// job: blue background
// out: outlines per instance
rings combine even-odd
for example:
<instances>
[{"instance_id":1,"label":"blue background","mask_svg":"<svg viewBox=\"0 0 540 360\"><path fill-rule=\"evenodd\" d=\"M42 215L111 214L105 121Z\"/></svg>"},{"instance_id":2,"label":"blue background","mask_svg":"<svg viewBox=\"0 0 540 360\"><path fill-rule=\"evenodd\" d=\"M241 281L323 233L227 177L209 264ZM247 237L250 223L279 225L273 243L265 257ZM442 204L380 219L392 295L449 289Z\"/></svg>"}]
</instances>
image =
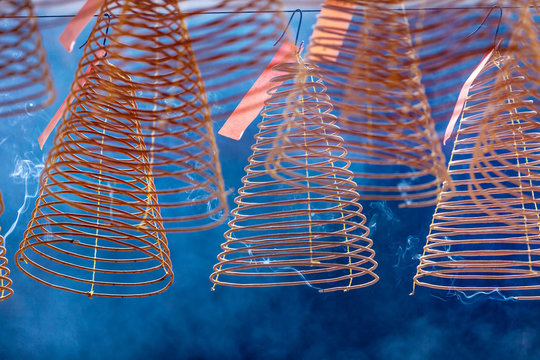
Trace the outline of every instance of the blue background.
<instances>
[{"instance_id":1,"label":"blue background","mask_svg":"<svg viewBox=\"0 0 540 360\"><path fill-rule=\"evenodd\" d=\"M115 299L93 299L56 290L37 283L22 274L14 265L13 255L21 240L32 209L40 171L48 148L42 152L37 145L37 138L68 92L82 50L67 54L56 41L68 19L57 19L43 28L42 34L58 93L57 103L43 111L0 122L0 187L4 195L6 211L0 219L1 233L5 235L21 213L18 224L6 239L15 295L0 304L0 359L140 359L167 358L190 359L378 359L390 360L437 359L540 359L538 321L540 309L535 302L504 301L498 294L480 294L470 297L457 293L434 292L420 287L411 297L412 282L434 209L398 209L396 205L382 202L363 202L379 267L377 271L381 280L371 287L345 293L321 294L309 287L249 289L219 287L212 292L209 278L227 224L205 232L182 235L169 241L176 279L174 285L163 294L149 298L129 300ZM234 190L228 199L231 207L242 176L256 127L251 125L240 142L217 136L227 190ZM300 39L307 39L316 18L316 13L305 13ZM88 36L88 28L79 39ZM450 144L443 148L448 155ZM444 123L436 127L442 132ZM215 123L216 132L222 124Z\"/></svg>"}]
</instances>

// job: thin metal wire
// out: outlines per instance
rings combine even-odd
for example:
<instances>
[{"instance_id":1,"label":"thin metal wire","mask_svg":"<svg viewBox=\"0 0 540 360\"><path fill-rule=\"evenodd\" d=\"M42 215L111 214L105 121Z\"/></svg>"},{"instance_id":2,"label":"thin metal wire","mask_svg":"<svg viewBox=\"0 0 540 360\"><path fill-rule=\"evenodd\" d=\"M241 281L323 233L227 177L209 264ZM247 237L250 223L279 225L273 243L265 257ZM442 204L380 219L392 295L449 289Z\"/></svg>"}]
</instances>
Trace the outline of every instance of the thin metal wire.
<instances>
[{"instance_id":1,"label":"thin metal wire","mask_svg":"<svg viewBox=\"0 0 540 360\"><path fill-rule=\"evenodd\" d=\"M196 12L198 14L205 15L213 15L236 14L251 14L255 13L259 14L270 13L293 13L297 10L255 10L253 11L208 11ZM490 6L466 6L461 7L408 7L406 11L423 11L452 10L462 10L473 9L475 10L490 9ZM54 15L33 15L32 18L67 18L74 17L76 14L58 14ZM300 9L305 13L320 13L321 9ZM26 18L31 16L0 16L0 19L5 18ZM522 7L516 6L499 6L503 9L519 9ZM190 15L196 13L194 12L186 11L183 14ZM529 8L534 9L534 5ZM95 15L96 19L99 15ZM399 10L396 8L392 10Z\"/></svg>"},{"instance_id":2,"label":"thin metal wire","mask_svg":"<svg viewBox=\"0 0 540 360\"><path fill-rule=\"evenodd\" d=\"M300 18L299 19L299 23L297 29L295 40L295 46L298 46L298 41L302 25L303 17L303 13L301 9L296 9L292 14L286 27L281 35L278 39L272 46L276 46L284 37L286 35L290 25L296 13L299 13Z\"/></svg>"}]
</instances>

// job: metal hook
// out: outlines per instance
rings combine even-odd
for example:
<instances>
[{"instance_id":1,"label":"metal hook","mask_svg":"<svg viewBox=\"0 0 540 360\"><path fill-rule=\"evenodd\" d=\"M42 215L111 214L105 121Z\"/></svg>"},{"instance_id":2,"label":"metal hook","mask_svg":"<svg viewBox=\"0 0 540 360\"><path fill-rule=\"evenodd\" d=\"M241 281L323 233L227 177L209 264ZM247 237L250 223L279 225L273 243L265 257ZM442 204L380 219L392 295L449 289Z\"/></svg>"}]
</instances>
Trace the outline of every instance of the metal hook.
<instances>
[{"instance_id":1,"label":"metal hook","mask_svg":"<svg viewBox=\"0 0 540 360\"><path fill-rule=\"evenodd\" d=\"M273 46L275 46L282 40L286 33L293 19L295 14L298 13L300 14L300 18L297 30L295 42L295 46L297 46L303 18L303 13L301 9L296 9L292 14L286 27L279 39L275 42Z\"/></svg>"},{"instance_id":2,"label":"metal hook","mask_svg":"<svg viewBox=\"0 0 540 360\"><path fill-rule=\"evenodd\" d=\"M500 27L502 20L503 12L503 8L499 5L494 5L489 11L482 22L475 31L474 31L465 38L468 38L473 35L480 30L480 29L486 22L493 11L493 10L498 9L500 10L500 13L497 27L493 41L493 44L495 48L498 44L497 43L497 39L499 32Z\"/></svg>"},{"instance_id":3,"label":"metal hook","mask_svg":"<svg viewBox=\"0 0 540 360\"><path fill-rule=\"evenodd\" d=\"M107 17L107 25L105 33L105 37L104 37L102 46L105 47L107 39L108 34L109 32L111 15L107 13L106 13L103 15ZM79 48L80 49L84 47L88 42L88 38ZM104 56L108 55L106 51Z\"/></svg>"},{"instance_id":4,"label":"metal hook","mask_svg":"<svg viewBox=\"0 0 540 360\"><path fill-rule=\"evenodd\" d=\"M103 42L103 47L105 47L107 40L108 35L110 26L110 22L111 16L107 13L106 13L103 15L107 17L107 27L105 32L105 36Z\"/></svg>"}]
</instances>

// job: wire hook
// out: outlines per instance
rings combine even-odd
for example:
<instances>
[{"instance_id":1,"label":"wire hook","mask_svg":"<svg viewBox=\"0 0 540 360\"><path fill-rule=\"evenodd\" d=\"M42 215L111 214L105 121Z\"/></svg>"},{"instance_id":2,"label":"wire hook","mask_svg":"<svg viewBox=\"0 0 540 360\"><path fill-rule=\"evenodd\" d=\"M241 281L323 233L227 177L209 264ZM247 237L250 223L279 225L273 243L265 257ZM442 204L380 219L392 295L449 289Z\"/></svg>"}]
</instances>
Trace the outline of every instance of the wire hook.
<instances>
[{"instance_id":1,"label":"wire hook","mask_svg":"<svg viewBox=\"0 0 540 360\"><path fill-rule=\"evenodd\" d=\"M499 5L494 5L489 11L480 25L479 25L477 29L467 36L466 38L468 38L473 35L480 30L480 29L486 22L493 11L493 10L498 9L500 10L500 13L497 27L493 41L493 46L496 47L498 46L497 41L498 36L500 27L501 25L503 13L503 8Z\"/></svg>"},{"instance_id":2,"label":"wire hook","mask_svg":"<svg viewBox=\"0 0 540 360\"><path fill-rule=\"evenodd\" d=\"M107 41L107 37L109 32L110 27L110 23L111 15L107 13L106 13L103 15L107 17L107 26L105 32L105 37L104 37L102 46L105 47ZM88 42L88 38L79 48L80 49L84 47ZM105 57L107 54L108 53L105 53Z\"/></svg>"},{"instance_id":3,"label":"wire hook","mask_svg":"<svg viewBox=\"0 0 540 360\"><path fill-rule=\"evenodd\" d=\"M298 25L295 42L295 46L298 46L298 41L301 28L303 19L303 14L302 10L298 8L293 12L285 29L279 39L275 42L273 46L275 46L282 40L290 26L291 23L296 13L300 14L299 24Z\"/></svg>"}]
</instances>

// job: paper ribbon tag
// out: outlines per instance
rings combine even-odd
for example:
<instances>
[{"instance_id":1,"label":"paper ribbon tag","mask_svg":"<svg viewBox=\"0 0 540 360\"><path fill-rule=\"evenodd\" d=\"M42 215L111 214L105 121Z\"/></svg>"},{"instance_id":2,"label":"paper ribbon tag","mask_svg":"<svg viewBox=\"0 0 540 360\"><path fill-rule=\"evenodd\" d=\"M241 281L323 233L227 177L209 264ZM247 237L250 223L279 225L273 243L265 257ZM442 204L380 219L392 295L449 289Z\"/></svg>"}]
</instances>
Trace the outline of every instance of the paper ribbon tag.
<instances>
[{"instance_id":1,"label":"paper ribbon tag","mask_svg":"<svg viewBox=\"0 0 540 360\"><path fill-rule=\"evenodd\" d=\"M454 108L452 116L447 126L444 137L443 144L446 145L446 142L452 135L453 130L457 121L463 110L466 101L468 96L469 91L473 83L476 79L482 70L486 65L492 56L496 48L496 47L483 57L480 63L466 81L463 86L459 94L458 99Z\"/></svg>"},{"instance_id":2,"label":"paper ribbon tag","mask_svg":"<svg viewBox=\"0 0 540 360\"><path fill-rule=\"evenodd\" d=\"M74 98L68 95L62 104L48 124L45 129L39 137L38 142L40 146L40 149L43 149L43 146L63 115L68 105L68 99L70 99L70 105L74 100ZM86 81L86 76L84 76L79 79L77 84L75 86L73 92L77 91L85 85ZM97 52L97 57L95 62L97 65L106 52L102 49ZM86 75L92 70L92 65L89 65L84 73Z\"/></svg>"},{"instance_id":3,"label":"paper ribbon tag","mask_svg":"<svg viewBox=\"0 0 540 360\"><path fill-rule=\"evenodd\" d=\"M68 52L72 52L76 39L82 31L88 24L94 15L100 8L104 0L88 0L79 11L70 21L60 36L59 41Z\"/></svg>"},{"instance_id":4,"label":"paper ribbon tag","mask_svg":"<svg viewBox=\"0 0 540 360\"><path fill-rule=\"evenodd\" d=\"M343 44L344 38L352 20L353 15L346 11L342 11L323 6L320 14L314 27L313 33L311 37L309 52L312 56L323 56L331 61L335 61L339 54L339 49ZM354 3L332 0L326 0L324 5L331 6L337 6L345 9L355 9ZM317 38L316 42L312 41Z\"/></svg>"},{"instance_id":5,"label":"paper ribbon tag","mask_svg":"<svg viewBox=\"0 0 540 360\"><path fill-rule=\"evenodd\" d=\"M285 40L283 44L269 64L240 102L218 133L223 136L236 140L240 140L245 130L257 117L264 107L264 102L269 97L267 93L273 86L280 85L270 80L282 73L273 69L275 65L286 62L293 58L296 48L293 44Z\"/></svg>"}]
</instances>

